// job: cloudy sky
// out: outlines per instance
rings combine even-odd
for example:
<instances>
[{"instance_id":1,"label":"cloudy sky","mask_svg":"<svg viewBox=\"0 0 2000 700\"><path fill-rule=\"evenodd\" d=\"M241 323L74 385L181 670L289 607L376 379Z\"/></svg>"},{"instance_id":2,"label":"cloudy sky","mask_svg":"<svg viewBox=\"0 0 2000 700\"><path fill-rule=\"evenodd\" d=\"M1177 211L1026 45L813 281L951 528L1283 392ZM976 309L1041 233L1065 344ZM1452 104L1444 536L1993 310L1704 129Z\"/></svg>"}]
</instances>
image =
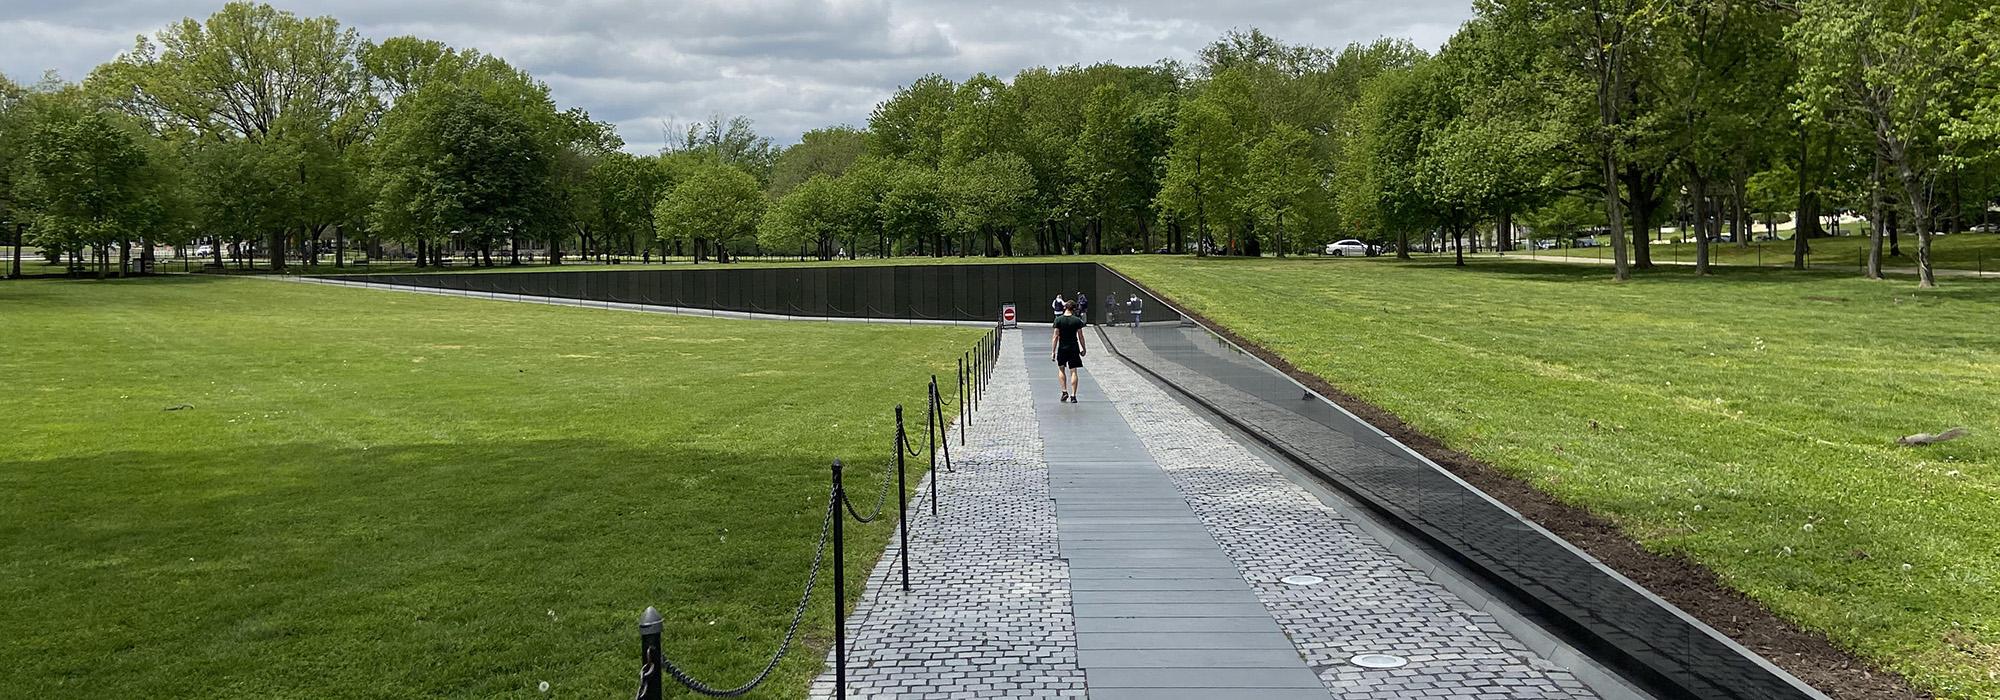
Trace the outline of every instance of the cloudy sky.
<instances>
[{"instance_id":1,"label":"cloudy sky","mask_svg":"<svg viewBox=\"0 0 2000 700\"><path fill-rule=\"evenodd\" d=\"M1289 42L1336 46L1387 36L1404 36L1433 51L1470 15L1470 0L1158 0L1154 2L867 0L300 0L275 4L302 15L333 15L371 39L412 34L498 55L546 80L561 106L583 106L597 118L615 123L633 152L652 152L662 144L662 122L742 113L754 119L759 131L782 143L793 143L802 131L830 124L864 125L871 108L898 87L929 71L957 80L981 71L1007 77L1027 66L1101 62L1148 64L1163 58L1186 59L1228 29L1258 27ZM180 0L7 0L0 8L0 72L29 83L51 68L74 80L132 45L133 38L184 16L206 17L221 3Z\"/></svg>"}]
</instances>

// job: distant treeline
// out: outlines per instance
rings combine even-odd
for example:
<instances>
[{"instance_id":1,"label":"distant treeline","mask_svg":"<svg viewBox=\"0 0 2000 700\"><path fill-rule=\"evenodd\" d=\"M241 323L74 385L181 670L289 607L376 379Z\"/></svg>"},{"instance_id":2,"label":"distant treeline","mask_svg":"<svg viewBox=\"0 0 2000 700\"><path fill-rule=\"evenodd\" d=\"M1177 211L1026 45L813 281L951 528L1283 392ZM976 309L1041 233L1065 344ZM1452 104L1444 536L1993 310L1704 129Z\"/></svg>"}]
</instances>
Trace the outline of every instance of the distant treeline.
<instances>
[{"instance_id":1,"label":"distant treeline","mask_svg":"<svg viewBox=\"0 0 2000 700\"><path fill-rule=\"evenodd\" d=\"M114 250L127 243L209 243L215 259L249 241L273 268L332 249L395 243L431 263L449 249L492 257L526 249L548 257L673 254L720 260L744 253L816 255L1018 255L1163 251L1245 255L1303 253L1336 238L1361 238L1407 254L1414 242L1481 241L1505 251L1523 234L1560 238L1593 229L1610 233L1618 278L1651 265L1646 241L1666 224L1695 236L1703 272L1710 240L1748 241L1753 226L1795 219L1801 263L1825 216L1858 211L1872 223L1871 275L1879 274L1882 238L1913 230L1926 286L1931 235L1985 220L2000 194L2000 10L1972 0L1479 0L1473 18L1434 56L1399 38L1333 49L1284 43L1255 29L1226 34L1188 63L1033 67L1010 78L920 76L877 107L866 124L808 131L797 145L777 148L746 119L718 117L678 129L659 155L630 155L610 126L555 104L544 84L496 57L411 36L368 41L336 22L242 2L162 29L79 83L0 84L0 216L48 251Z\"/></svg>"}]
</instances>

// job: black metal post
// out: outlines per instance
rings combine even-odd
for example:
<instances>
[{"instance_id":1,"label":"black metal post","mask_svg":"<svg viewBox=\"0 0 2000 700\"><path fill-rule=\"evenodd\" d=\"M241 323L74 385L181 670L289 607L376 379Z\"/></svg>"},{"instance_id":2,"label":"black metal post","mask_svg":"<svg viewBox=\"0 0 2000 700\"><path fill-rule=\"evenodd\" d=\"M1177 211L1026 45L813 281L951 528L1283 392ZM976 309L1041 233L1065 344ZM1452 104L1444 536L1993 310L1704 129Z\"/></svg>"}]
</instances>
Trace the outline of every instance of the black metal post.
<instances>
[{"instance_id":1,"label":"black metal post","mask_svg":"<svg viewBox=\"0 0 2000 700\"><path fill-rule=\"evenodd\" d=\"M904 426L903 407L900 403L895 406L896 430L896 445L899 543L901 565L902 591L909 591L909 572L910 562L908 550L906 487L905 465L906 461L907 438Z\"/></svg>"},{"instance_id":2,"label":"black metal post","mask_svg":"<svg viewBox=\"0 0 2000 700\"><path fill-rule=\"evenodd\" d=\"M937 490L939 475L937 469L937 437L936 420L938 399L937 378L933 375L931 380L927 402L927 445L929 453L929 473L931 515L937 516L938 500Z\"/></svg>"},{"instance_id":3,"label":"black metal post","mask_svg":"<svg viewBox=\"0 0 2000 700\"><path fill-rule=\"evenodd\" d=\"M836 671L835 698L845 698L845 657L844 602L844 528L845 514L838 512L845 500L842 472L843 466L839 459L834 459L831 466L832 478L833 537L834 541L833 601Z\"/></svg>"},{"instance_id":4,"label":"black metal post","mask_svg":"<svg viewBox=\"0 0 2000 700\"><path fill-rule=\"evenodd\" d=\"M655 607L648 607L643 613L639 624L642 644L642 663L640 688L636 700L659 700L663 697L661 635L663 623L663 617Z\"/></svg>"},{"instance_id":5,"label":"black metal post","mask_svg":"<svg viewBox=\"0 0 2000 700\"><path fill-rule=\"evenodd\" d=\"M959 381L957 401L960 412L958 416L960 427L961 446L965 444L966 438L965 431L968 418L967 404L965 392L966 388L966 358L962 355L959 361Z\"/></svg>"}]
</instances>

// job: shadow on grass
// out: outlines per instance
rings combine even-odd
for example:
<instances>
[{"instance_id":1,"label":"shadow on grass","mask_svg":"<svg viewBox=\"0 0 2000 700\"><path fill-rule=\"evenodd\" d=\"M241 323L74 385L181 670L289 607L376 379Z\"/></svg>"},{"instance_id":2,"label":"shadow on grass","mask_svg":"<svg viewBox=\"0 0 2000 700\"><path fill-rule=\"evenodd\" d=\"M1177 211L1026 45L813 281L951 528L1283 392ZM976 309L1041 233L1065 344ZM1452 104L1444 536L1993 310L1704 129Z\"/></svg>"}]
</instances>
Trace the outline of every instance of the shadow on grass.
<instances>
[{"instance_id":1,"label":"shadow on grass","mask_svg":"<svg viewBox=\"0 0 2000 700\"><path fill-rule=\"evenodd\" d=\"M639 610L655 604L668 614L670 652L705 678L747 678L777 644L805 576L824 513L832 455L808 455L772 442L735 442L718 449L578 437L573 439L355 446L305 442L230 450L126 448L56 459L0 461L0 499L10 514L0 526L0 596L15 603L0 629L13 643L0 653L12 690L31 698L85 693L169 697L311 696L333 687L358 696L497 695L531 689L542 679L587 697L631 691L633 623ZM870 526L849 524L849 570L858 580L888 538L891 517ZM869 507L888 456L846 454L857 507ZM820 664L816 650L799 649L781 672L778 686L799 689ZM827 612L816 612L804 632L810 640L825 634Z\"/></svg>"}]
</instances>

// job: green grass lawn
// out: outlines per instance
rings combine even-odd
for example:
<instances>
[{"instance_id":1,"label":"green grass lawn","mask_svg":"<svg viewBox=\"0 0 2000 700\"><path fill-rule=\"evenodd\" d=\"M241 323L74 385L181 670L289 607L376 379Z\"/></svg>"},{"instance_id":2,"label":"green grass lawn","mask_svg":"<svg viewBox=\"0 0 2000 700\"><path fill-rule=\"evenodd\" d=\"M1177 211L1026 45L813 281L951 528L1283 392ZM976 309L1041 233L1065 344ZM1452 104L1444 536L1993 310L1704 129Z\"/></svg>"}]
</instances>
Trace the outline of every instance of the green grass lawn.
<instances>
[{"instance_id":1,"label":"green grass lawn","mask_svg":"<svg viewBox=\"0 0 2000 700\"><path fill-rule=\"evenodd\" d=\"M1938 269L2000 271L2000 233L1960 233L1935 237L1933 247L1933 266ZM1746 245L1719 241L1711 245L1712 261L1720 265L1790 267L1792 260L1792 243L1788 232L1780 231L1785 239L1773 241L1754 241ZM1810 263L1813 268L1835 271L1858 271L1868 240L1865 234L1811 239L1812 254ZM1693 263L1696 244L1655 242L1649 246L1653 260ZM1915 269L1917 242L1913 232L1901 237L1902 257L1889 256L1886 239L1884 245L1884 267ZM1532 257L1558 259L1565 257L1593 259L1599 257L1609 261L1611 253L1608 247L1533 251ZM1509 257L1530 254L1524 250L1508 253Z\"/></svg>"},{"instance_id":2,"label":"green grass lawn","mask_svg":"<svg viewBox=\"0 0 2000 700\"><path fill-rule=\"evenodd\" d=\"M616 697L635 689L638 613L653 604L667 615L666 651L702 677L729 684L748 677L774 647L798 595L824 511L829 458L847 457L856 500L865 508L891 459L892 403L920 412L929 372L946 373L980 333L964 328L728 321L379 292L251 279L180 277L129 281L30 281L0 284L0 411L6 425L0 453L0 661L7 697ZM773 695L801 695L831 641L824 586L797 648L773 679ZM887 521L850 528L851 595L891 532Z\"/></svg>"},{"instance_id":3,"label":"green grass lawn","mask_svg":"<svg viewBox=\"0 0 2000 700\"><path fill-rule=\"evenodd\" d=\"M2000 414L2000 283L1964 279L1921 294L1906 284L1776 270L1735 270L1707 280L1673 268L1614 285L1600 269L1572 265L1481 262L1468 269L1388 260L1253 260L1121 258L1110 263L1357 396L1391 410L1421 430L1571 502L1610 517L1652 549L1686 554L1784 615L1880 661L1946 698L2000 698ZM1915 450L1891 444L1900 435L1969 427L1969 438Z\"/></svg>"}]
</instances>

